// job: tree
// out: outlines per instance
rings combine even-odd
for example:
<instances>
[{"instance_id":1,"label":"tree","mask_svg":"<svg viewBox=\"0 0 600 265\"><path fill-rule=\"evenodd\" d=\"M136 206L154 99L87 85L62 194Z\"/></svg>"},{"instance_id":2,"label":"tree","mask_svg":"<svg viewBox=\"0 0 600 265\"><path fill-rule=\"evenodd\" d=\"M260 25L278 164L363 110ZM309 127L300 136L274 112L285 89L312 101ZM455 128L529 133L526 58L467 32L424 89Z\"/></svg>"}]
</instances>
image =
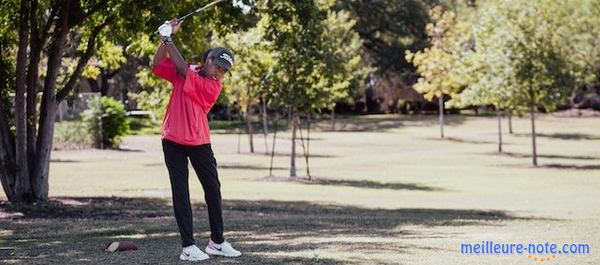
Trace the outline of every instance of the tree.
<instances>
[{"instance_id":1,"label":"tree","mask_svg":"<svg viewBox=\"0 0 600 265\"><path fill-rule=\"evenodd\" d=\"M426 29L432 46L416 52L406 51L406 59L414 64L417 69L417 72L421 75L414 87L418 92L423 93L426 99L431 100L434 98L438 98L439 112L440 137L444 139L444 95L454 95L460 91L465 85L464 81L460 76L460 72L461 60L463 52L468 49L469 34L464 34L467 27L463 22L457 21L455 13L451 11L444 11L441 6L437 6L430 11L430 15L433 22L427 25Z\"/></svg>"},{"instance_id":2,"label":"tree","mask_svg":"<svg viewBox=\"0 0 600 265\"><path fill-rule=\"evenodd\" d=\"M0 120L0 179L8 199L12 202L25 202L44 201L48 199L48 190L49 166L57 105L72 93L98 46L125 43L138 32L152 32L154 28L165 20L163 16L166 12L179 13L178 9L185 5L185 10L194 10L193 3L177 4L172 1L126 0L115 1L103 0L66 0L60 1L38 0L5 0L3 4L0 33L2 37L2 52L13 49L17 51L15 72L11 77L10 67L0 79L4 85L15 91L14 118L10 112L3 111L4 115ZM196 17L212 18L208 24L222 33L250 20L240 18L242 12L234 6L224 5L213 12L206 12ZM0 102L0 110L8 110L7 94L3 91L3 98ZM16 17L5 16L4 4L14 8ZM38 91L42 92L39 110L36 108ZM12 29L18 29L18 36L11 33ZM195 46L198 42L189 42L187 46ZM15 124L15 132L10 129L12 124ZM106 55L99 60L106 62ZM45 69L45 73L39 74L40 69ZM7 83L14 78L14 85Z\"/></svg>"},{"instance_id":3,"label":"tree","mask_svg":"<svg viewBox=\"0 0 600 265\"><path fill-rule=\"evenodd\" d=\"M564 102L572 89L582 83L589 82L589 74L592 68L583 67L581 53L574 50L584 51L587 56L593 56L594 48L575 47L585 44L593 46L593 41L571 44L573 37L588 38L590 29L585 26L593 16L585 9L593 10L590 1L582 0L576 5L559 1L545 1L541 3L522 0L500 0L486 2L480 6L479 15L475 28L475 51L468 56L471 63L479 66L477 71L471 71L472 75L467 89L462 92L460 99L465 102L495 105L499 109L503 108L518 112L528 111L531 119L532 153L532 164L537 167L537 152L535 124L535 114L539 108L549 112ZM582 12L587 19L578 19Z\"/></svg>"},{"instance_id":4,"label":"tree","mask_svg":"<svg viewBox=\"0 0 600 265\"><path fill-rule=\"evenodd\" d=\"M357 93L362 85L371 68L364 67L360 54L362 42L358 33L353 30L357 20L352 19L349 12L342 10L340 11L328 10L323 32L321 37L320 50L322 53L322 61L319 62L319 71L315 72L318 82L313 85L313 92L309 94L308 103L305 108L307 129L306 145L300 128L301 142L305 159L307 176L311 178L309 165L310 149L310 133L311 117L315 112L319 112L323 109L329 109L334 110L336 102L346 100Z\"/></svg>"},{"instance_id":5,"label":"tree","mask_svg":"<svg viewBox=\"0 0 600 265\"><path fill-rule=\"evenodd\" d=\"M270 44L270 49L276 52L276 59L278 63L278 69L273 75L274 86L271 85L272 105L278 108L288 108L290 112L292 136L292 148L290 166L290 176L296 177L296 143L299 115L303 112L311 112L316 109L328 107L349 85L349 67L347 59L351 59L351 65L356 64L359 59L352 59L359 54L356 50L342 57L338 49L343 45L336 46L327 34L339 30L334 28L328 28L327 18L333 2L329 1L324 1L302 0L304 1L267 1L261 13L261 19L267 21L265 28L265 38ZM345 39L353 40L353 31L347 32ZM342 16L333 19L346 19Z\"/></svg>"},{"instance_id":6,"label":"tree","mask_svg":"<svg viewBox=\"0 0 600 265\"><path fill-rule=\"evenodd\" d=\"M229 81L229 85L225 94L230 96L230 100L238 103L237 105L244 114L246 121L247 132L249 139L250 152L254 153L252 121L252 116L253 108L262 100L268 100L268 93L267 80L274 70L276 63L273 53L267 49L268 44L264 39L264 25L265 21L261 20L256 26L244 32L229 33L220 40L216 40L217 44L223 45L236 52L236 63Z\"/></svg>"},{"instance_id":7,"label":"tree","mask_svg":"<svg viewBox=\"0 0 600 265\"><path fill-rule=\"evenodd\" d=\"M0 135L5 140L0 148L2 163L1 176L4 190L9 200L15 202L29 202L48 199L48 172L56 109L58 105L72 89L95 48L97 35L114 19L117 11L109 7L107 1L66 1L20 1L18 15L19 19L3 26L19 29L17 49L15 80L15 108L14 120L16 129L14 133L8 129L8 120L2 120ZM87 42L85 51L77 55L77 66L63 75L59 81L60 68L66 41L82 31L91 33L81 41ZM47 44L47 50L44 54L47 64L42 87L43 94L39 112L39 125L37 119L36 98L38 87L40 61ZM17 1L8 1L15 5ZM5 105L0 109L8 109ZM100 14L99 10L106 11Z\"/></svg>"}]
</instances>

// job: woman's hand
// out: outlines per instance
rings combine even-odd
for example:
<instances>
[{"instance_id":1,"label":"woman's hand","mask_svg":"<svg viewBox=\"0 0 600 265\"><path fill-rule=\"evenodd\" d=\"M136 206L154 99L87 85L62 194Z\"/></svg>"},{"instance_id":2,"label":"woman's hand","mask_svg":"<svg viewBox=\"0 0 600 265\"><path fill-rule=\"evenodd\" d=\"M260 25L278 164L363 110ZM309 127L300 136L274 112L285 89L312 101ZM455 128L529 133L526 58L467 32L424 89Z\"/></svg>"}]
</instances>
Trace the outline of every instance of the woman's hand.
<instances>
[{"instance_id":1,"label":"woman's hand","mask_svg":"<svg viewBox=\"0 0 600 265\"><path fill-rule=\"evenodd\" d=\"M175 34L179 29L181 25L181 23L184 21L179 21L176 19L172 19L170 22L170 23L172 27L172 34Z\"/></svg>"}]
</instances>

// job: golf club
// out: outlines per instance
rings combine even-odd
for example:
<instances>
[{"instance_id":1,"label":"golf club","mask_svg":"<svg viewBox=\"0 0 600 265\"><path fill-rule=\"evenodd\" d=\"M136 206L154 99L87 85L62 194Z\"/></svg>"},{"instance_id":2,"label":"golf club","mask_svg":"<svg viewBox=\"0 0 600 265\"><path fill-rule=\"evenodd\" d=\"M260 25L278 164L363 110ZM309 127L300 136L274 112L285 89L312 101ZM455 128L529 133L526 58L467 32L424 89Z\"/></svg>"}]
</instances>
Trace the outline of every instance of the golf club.
<instances>
[{"instance_id":1,"label":"golf club","mask_svg":"<svg viewBox=\"0 0 600 265\"><path fill-rule=\"evenodd\" d=\"M220 2L224 1L222 0L217 0L208 4L193 11L177 19L178 24L179 23L183 21L187 18L210 7L219 3ZM159 31L157 29L154 33L154 34L158 34Z\"/></svg>"}]
</instances>

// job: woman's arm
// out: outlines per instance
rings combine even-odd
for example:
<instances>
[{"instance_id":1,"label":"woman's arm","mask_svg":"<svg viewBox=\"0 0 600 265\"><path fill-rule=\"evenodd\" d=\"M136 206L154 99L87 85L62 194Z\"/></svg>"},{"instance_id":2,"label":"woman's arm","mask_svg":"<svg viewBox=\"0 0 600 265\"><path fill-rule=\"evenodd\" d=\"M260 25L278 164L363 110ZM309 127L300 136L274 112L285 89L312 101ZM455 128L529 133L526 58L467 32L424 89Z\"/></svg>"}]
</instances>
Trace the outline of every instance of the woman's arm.
<instances>
[{"instance_id":1,"label":"woman's arm","mask_svg":"<svg viewBox=\"0 0 600 265\"><path fill-rule=\"evenodd\" d=\"M164 46L166 50L170 56L173 64L174 64L176 69L179 75L186 76L188 70L188 66L187 64L178 50L174 44L171 39L171 41L165 43L165 45L161 45L163 48Z\"/></svg>"},{"instance_id":2,"label":"woman's arm","mask_svg":"<svg viewBox=\"0 0 600 265\"><path fill-rule=\"evenodd\" d=\"M153 62L153 66L158 66L163 59L164 58L167 56L168 56L166 46L161 44L157 50L154 56Z\"/></svg>"},{"instance_id":3,"label":"woman's arm","mask_svg":"<svg viewBox=\"0 0 600 265\"><path fill-rule=\"evenodd\" d=\"M188 68L188 66L183 57L178 50L174 44L171 36L161 36L163 43L157 52L158 58L156 55L154 59L161 59L165 56L161 53L167 53L176 69L178 74L183 75L181 76L186 76ZM172 29L172 34L175 34L179 30L181 23L174 19L170 21ZM160 63L160 61L155 60L155 63Z\"/></svg>"}]
</instances>

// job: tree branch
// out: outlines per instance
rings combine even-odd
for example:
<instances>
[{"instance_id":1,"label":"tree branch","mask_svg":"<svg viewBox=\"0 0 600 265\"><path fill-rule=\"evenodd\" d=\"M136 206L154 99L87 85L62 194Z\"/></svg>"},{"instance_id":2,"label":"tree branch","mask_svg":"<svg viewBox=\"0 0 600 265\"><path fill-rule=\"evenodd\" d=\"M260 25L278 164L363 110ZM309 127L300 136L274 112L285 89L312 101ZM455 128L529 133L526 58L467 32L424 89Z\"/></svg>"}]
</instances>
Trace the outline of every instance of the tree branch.
<instances>
[{"instance_id":1,"label":"tree branch","mask_svg":"<svg viewBox=\"0 0 600 265\"><path fill-rule=\"evenodd\" d=\"M88 40L86 50L79 60L75 70L68 80L64 87L58 92L56 98L58 104L63 101L73 88L78 81L85 66L89 60L93 56L95 49L96 41L96 37L102 29L108 25L113 18L114 17L110 16L101 24L96 26L92 31Z\"/></svg>"},{"instance_id":2,"label":"tree branch","mask_svg":"<svg viewBox=\"0 0 600 265\"><path fill-rule=\"evenodd\" d=\"M90 8L89 11L84 14L84 19L92 15L100 10L105 8L105 7L108 2L108 0L103 0Z\"/></svg>"}]
</instances>

